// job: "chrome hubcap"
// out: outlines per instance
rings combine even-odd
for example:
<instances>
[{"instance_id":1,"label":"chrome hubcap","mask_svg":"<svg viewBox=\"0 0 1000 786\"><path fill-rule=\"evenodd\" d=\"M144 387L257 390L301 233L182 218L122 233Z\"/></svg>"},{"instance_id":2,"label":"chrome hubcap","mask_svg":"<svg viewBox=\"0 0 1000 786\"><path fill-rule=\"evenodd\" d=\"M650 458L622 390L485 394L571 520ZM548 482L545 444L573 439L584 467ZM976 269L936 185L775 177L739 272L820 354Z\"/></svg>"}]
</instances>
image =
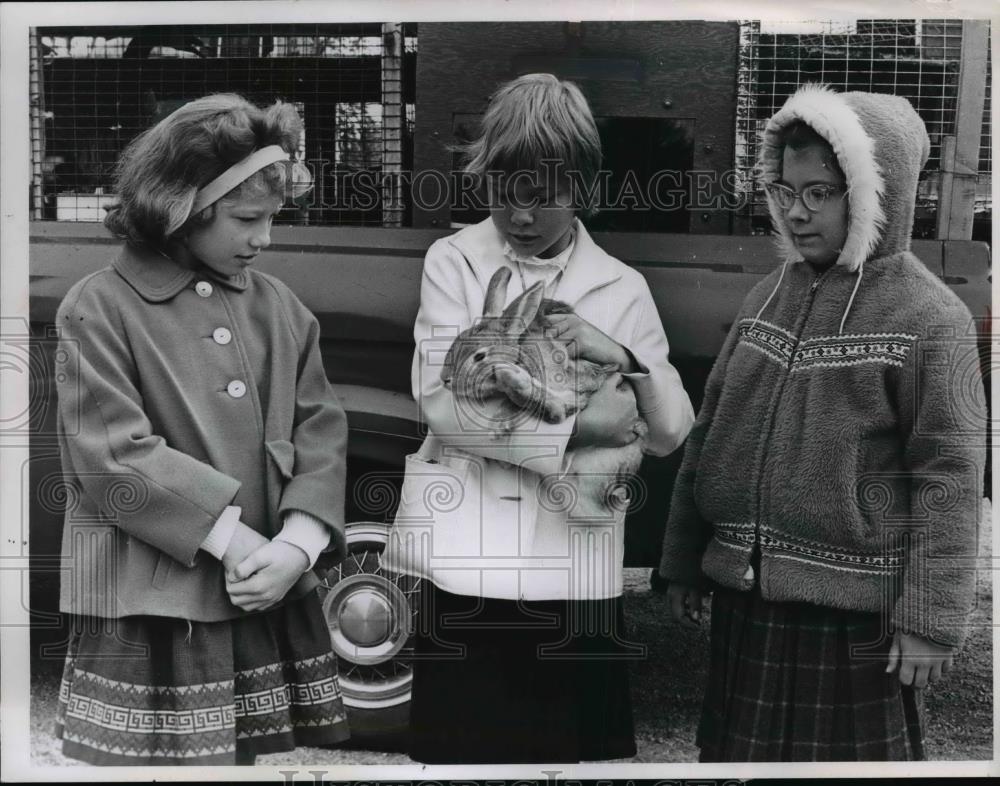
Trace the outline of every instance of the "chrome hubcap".
<instances>
[{"instance_id":1,"label":"chrome hubcap","mask_svg":"<svg viewBox=\"0 0 1000 786\"><path fill-rule=\"evenodd\" d=\"M383 643L389 638L391 621L391 607L386 599L374 591L366 588L354 593L345 599L339 613L339 627L347 639L362 647L372 647Z\"/></svg>"},{"instance_id":2,"label":"chrome hubcap","mask_svg":"<svg viewBox=\"0 0 1000 786\"><path fill-rule=\"evenodd\" d=\"M342 580L334 586L324 602L324 609L330 629L333 647L339 656L353 663L371 665L385 662L395 656L402 648L409 633L409 608L404 595L393 583L383 576L367 574L359 574Z\"/></svg>"},{"instance_id":3,"label":"chrome hubcap","mask_svg":"<svg viewBox=\"0 0 1000 786\"><path fill-rule=\"evenodd\" d=\"M346 531L349 553L342 563L327 573L322 607L329 630L333 649L339 660L339 680L345 706L359 708L386 708L409 701L412 672L409 658L412 648L407 646L413 624L414 602L420 581L415 578L383 571L378 559L387 541L389 525L373 522L356 522L347 525Z\"/></svg>"}]
</instances>

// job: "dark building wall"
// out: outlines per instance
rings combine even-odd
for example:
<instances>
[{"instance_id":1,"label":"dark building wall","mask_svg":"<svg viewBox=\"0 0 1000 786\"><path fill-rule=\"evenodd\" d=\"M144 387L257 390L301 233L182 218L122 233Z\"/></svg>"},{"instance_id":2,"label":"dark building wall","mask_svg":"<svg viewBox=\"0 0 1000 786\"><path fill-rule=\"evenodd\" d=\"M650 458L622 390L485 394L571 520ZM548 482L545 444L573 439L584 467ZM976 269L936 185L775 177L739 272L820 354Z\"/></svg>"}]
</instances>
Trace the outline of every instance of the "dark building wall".
<instances>
[{"instance_id":1,"label":"dark building wall","mask_svg":"<svg viewBox=\"0 0 1000 786\"><path fill-rule=\"evenodd\" d=\"M737 22L660 21L625 23L592 22L574 23L420 23L420 56L417 63L417 127L414 154L414 170L451 171L453 157L447 146L454 142L455 115L479 116L484 110L489 96L501 83L525 73L547 71L576 82L585 93L596 117L665 118L684 120L693 128L693 170L721 174L733 168L739 31ZM710 208L689 211L689 232L726 234L730 232L730 211ZM448 227L450 216L447 204L433 209L414 208L414 227Z\"/></svg>"}]
</instances>

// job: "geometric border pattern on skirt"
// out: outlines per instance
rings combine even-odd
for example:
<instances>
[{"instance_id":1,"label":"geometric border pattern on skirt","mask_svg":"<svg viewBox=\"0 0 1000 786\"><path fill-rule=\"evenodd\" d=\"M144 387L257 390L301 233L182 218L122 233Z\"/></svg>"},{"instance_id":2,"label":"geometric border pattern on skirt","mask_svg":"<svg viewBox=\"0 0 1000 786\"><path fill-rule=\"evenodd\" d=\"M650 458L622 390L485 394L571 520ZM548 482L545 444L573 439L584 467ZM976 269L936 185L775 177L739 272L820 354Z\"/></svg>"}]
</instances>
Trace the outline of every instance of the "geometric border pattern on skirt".
<instances>
[{"instance_id":1,"label":"geometric border pattern on skirt","mask_svg":"<svg viewBox=\"0 0 1000 786\"><path fill-rule=\"evenodd\" d=\"M227 621L207 623L148 616L102 619L75 617L60 690L56 730L66 755L95 765L227 765L252 763L256 755L294 749L300 745L330 745L350 737L328 630L316 596L312 595L276 609Z\"/></svg>"},{"instance_id":2,"label":"geometric border pattern on skirt","mask_svg":"<svg viewBox=\"0 0 1000 786\"><path fill-rule=\"evenodd\" d=\"M880 614L827 608L801 602L771 602L763 599L757 586L747 593L717 587L712 601L709 676L697 738L701 761L884 761L922 758L923 741L918 693L901 685L897 673L885 674L891 638Z\"/></svg>"}]
</instances>

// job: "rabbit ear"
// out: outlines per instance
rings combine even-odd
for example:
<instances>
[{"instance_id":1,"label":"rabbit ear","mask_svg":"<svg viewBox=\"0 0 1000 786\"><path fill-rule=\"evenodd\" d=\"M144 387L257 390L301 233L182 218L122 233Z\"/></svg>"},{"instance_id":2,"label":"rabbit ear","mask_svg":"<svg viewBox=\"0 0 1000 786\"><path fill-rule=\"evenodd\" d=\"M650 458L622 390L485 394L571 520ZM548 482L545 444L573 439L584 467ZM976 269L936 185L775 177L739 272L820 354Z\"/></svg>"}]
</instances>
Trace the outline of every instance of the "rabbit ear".
<instances>
[{"instance_id":1,"label":"rabbit ear","mask_svg":"<svg viewBox=\"0 0 1000 786\"><path fill-rule=\"evenodd\" d=\"M520 295L507 307L502 316L505 323L505 331L508 335L517 336L523 334L535 318L544 297L543 283L539 281Z\"/></svg>"},{"instance_id":2,"label":"rabbit ear","mask_svg":"<svg viewBox=\"0 0 1000 786\"><path fill-rule=\"evenodd\" d=\"M485 298L483 314L484 317L499 317L502 313L506 297L507 289L511 274L510 268L503 266L496 271L489 281Z\"/></svg>"}]
</instances>

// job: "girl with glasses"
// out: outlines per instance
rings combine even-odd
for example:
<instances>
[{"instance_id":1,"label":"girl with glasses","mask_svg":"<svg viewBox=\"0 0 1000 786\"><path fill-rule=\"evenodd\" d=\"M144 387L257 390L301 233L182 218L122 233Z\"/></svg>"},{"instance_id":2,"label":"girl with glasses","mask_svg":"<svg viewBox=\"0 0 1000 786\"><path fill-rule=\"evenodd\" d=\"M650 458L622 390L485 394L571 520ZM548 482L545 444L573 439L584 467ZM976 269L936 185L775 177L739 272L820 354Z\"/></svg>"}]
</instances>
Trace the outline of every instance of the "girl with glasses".
<instances>
[{"instance_id":1,"label":"girl with glasses","mask_svg":"<svg viewBox=\"0 0 1000 786\"><path fill-rule=\"evenodd\" d=\"M974 600L974 572L961 563L975 555L985 455L983 384L956 385L971 318L966 306L909 251L917 182L930 145L921 118L903 98L806 86L791 98L766 126L760 164L784 263L747 295L707 383L703 406L688 440L671 507L660 567L674 618L696 626L705 593L712 591L709 679L697 739L703 761L870 760L922 758L919 691L947 671L966 634L963 626Z\"/></svg>"}]
</instances>

